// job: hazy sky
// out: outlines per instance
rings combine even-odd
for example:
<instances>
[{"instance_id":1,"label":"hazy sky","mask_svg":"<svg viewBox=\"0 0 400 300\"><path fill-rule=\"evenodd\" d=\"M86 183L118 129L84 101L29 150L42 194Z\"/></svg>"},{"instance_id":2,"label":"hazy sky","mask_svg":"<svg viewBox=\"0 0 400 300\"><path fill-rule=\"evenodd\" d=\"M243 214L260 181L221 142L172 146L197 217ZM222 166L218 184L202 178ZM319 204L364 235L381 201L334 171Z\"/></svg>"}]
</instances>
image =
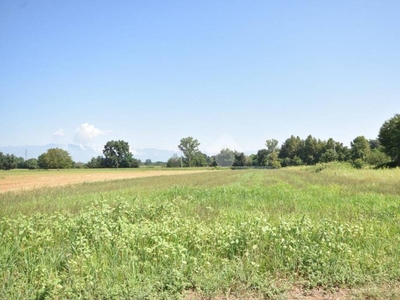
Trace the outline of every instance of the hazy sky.
<instances>
[{"instance_id":1,"label":"hazy sky","mask_svg":"<svg viewBox=\"0 0 400 300\"><path fill-rule=\"evenodd\" d=\"M133 148L156 148L176 150L181 137L192 136L199 140L203 151L211 147L220 138L230 140L242 150L257 150L263 148L266 139L275 138L281 143L292 134L305 138L310 134L321 139L333 138L347 145L359 134L375 139L383 122L400 112L400 1L232 1L164 1L0 0L0 146L37 145L55 142L80 144L84 146L101 148L107 140L120 139L128 141Z\"/></svg>"}]
</instances>

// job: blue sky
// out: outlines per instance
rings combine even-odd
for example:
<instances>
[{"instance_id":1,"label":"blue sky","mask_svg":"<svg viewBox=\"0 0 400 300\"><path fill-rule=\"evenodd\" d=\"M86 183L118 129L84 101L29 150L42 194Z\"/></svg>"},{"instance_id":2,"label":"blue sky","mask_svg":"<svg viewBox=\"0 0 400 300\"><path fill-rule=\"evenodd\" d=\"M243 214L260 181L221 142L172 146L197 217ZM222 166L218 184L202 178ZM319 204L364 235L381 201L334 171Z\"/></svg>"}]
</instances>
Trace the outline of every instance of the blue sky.
<instances>
[{"instance_id":1,"label":"blue sky","mask_svg":"<svg viewBox=\"0 0 400 300\"><path fill-rule=\"evenodd\" d=\"M321 139L333 138L347 145L359 134L375 139L383 122L400 112L400 1L150 1L0 0L0 146L39 145L56 142L80 144L84 147L101 149L106 141L119 138L128 141L132 148L155 148L176 150L181 137L193 136L201 142L200 150L206 151L222 137L228 137L244 151L264 148L265 139L275 138L281 143L292 134L305 138L310 134Z\"/></svg>"}]
</instances>

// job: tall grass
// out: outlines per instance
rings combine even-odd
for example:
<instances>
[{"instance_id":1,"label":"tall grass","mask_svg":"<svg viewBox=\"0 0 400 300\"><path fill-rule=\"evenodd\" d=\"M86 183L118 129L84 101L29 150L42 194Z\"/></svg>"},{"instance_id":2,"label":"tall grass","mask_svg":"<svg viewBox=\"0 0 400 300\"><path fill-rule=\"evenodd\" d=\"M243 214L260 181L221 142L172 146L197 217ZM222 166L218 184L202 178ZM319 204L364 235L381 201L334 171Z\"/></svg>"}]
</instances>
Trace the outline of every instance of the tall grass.
<instances>
[{"instance_id":1,"label":"tall grass","mask_svg":"<svg viewBox=\"0 0 400 300\"><path fill-rule=\"evenodd\" d=\"M125 298L142 299L178 299L190 292L207 298L242 291L263 298L283 296L294 284L308 288L319 286L327 288L391 284L400 280L400 221L400 196L396 191L399 183L398 170L375 171L371 170L356 171L331 167L317 172L313 169L222 171L208 173L96 183L34 191L30 193L8 193L0 196L1 207L8 206L0 222L0 295L8 299L84 298L93 299ZM376 179L387 185L374 184Z\"/></svg>"}]
</instances>

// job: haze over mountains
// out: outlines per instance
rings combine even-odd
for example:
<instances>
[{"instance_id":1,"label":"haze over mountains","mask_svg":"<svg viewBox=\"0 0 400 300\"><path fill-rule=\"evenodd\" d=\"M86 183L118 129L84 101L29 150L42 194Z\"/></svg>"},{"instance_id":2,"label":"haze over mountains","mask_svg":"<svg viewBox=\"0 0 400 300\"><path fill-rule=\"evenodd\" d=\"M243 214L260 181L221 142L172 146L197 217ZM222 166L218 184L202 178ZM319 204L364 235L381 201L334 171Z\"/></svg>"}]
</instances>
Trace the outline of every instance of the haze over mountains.
<instances>
[{"instance_id":1,"label":"haze over mountains","mask_svg":"<svg viewBox=\"0 0 400 300\"><path fill-rule=\"evenodd\" d=\"M0 146L0 152L7 154L13 154L19 157L28 158L36 158L43 153L45 153L48 149L53 148L60 148L64 150L68 151L74 161L87 163L92 157L96 157L103 154L102 152L96 151L92 148L88 148L82 147L76 144L68 143L63 144L51 143L52 144L40 145L10 146ZM150 159L154 162L159 161L163 161L165 162L175 153L179 154L178 151L165 150L161 149L149 148L142 149L130 149L136 159L140 159L144 162L146 159Z\"/></svg>"},{"instance_id":2,"label":"haze over mountains","mask_svg":"<svg viewBox=\"0 0 400 300\"><path fill-rule=\"evenodd\" d=\"M96 151L95 149L88 147L83 147L79 145L71 143L51 143L44 145L36 145L14 146L0 146L0 151L4 154L13 154L18 157L23 157L24 159L35 158L44 153L51 148L59 148L68 151L74 161L86 163L93 157L102 156L102 151ZM143 148L141 149L130 149L135 159L140 159L143 163L146 159L150 159L154 162L159 161L165 162L175 154L182 155L178 150L174 151L170 150L151 148ZM214 155L218 153L216 146L218 145L218 149L227 148L241 152L243 152L247 155L257 153L257 150L251 151L244 151L240 148L231 147L234 145L225 145L218 143L208 148L204 153L210 155Z\"/></svg>"}]
</instances>

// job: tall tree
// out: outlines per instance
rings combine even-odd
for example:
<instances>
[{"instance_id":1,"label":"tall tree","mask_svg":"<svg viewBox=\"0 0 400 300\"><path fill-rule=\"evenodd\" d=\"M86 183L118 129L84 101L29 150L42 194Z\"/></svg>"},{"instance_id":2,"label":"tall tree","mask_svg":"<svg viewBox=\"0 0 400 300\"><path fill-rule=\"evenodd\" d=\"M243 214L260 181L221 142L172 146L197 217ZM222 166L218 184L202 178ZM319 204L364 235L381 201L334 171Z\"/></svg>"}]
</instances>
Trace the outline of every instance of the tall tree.
<instances>
[{"instance_id":1,"label":"tall tree","mask_svg":"<svg viewBox=\"0 0 400 300\"><path fill-rule=\"evenodd\" d=\"M130 151L128 142L121 140L115 141L113 140L106 143L104 147L103 153L105 157L105 166L111 168L125 168L138 167L138 161L133 158L133 154Z\"/></svg>"},{"instance_id":2,"label":"tall tree","mask_svg":"<svg viewBox=\"0 0 400 300\"><path fill-rule=\"evenodd\" d=\"M380 142L383 147L383 150L396 164L400 166L400 114L397 114L389 120L385 121L380 130L378 138Z\"/></svg>"},{"instance_id":3,"label":"tall tree","mask_svg":"<svg viewBox=\"0 0 400 300\"><path fill-rule=\"evenodd\" d=\"M354 161L358 159L360 159L364 162L366 162L371 150L370 149L370 145L367 139L363 136L357 136L351 143L351 157Z\"/></svg>"},{"instance_id":4,"label":"tall tree","mask_svg":"<svg viewBox=\"0 0 400 300\"><path fill-rule=\"evenodd\" d=\"M233 166L243 167L247 165L247 159L246 155L242 152L235 152L234 155L234 162Z\"/></svg>"},{"instance_id":5,"label":"tall tree","mask_svg":"<svg viewBox=\"0 0 400 300\"><path fill-rule=\"evenodd\" d=\"M268 152L269 153L273 153L277 151L278 150L277 145L278 145L278 141L275 139L269 139L271 140L266 140L266 144L265 144L267 148Z\"/></svg>"},{"instance_id":6,"label":"tall tree","mask_svg":"<svg viewBox=\"0 0 400 300\"><path fill-rule=\"evenodd\" d=\"M180 143L178 146L179 150L183 152L185 165L189 167L193 166L194 164L194 159L195 155L199 152L198 148L200 144L197 139L193 139L195 138L188 136L190 137L180 139Z\"/></svg>"},{"instance_id":7,"label":"tall tree","mask_svg":"<svg viewBox=\"0 0 400 300\"><path fill-rule=\"evenodd\" d=\"M257 153L255 158L255 162L256 166L266 166L267 164L268 155L270 154L267 149L260 149ZM253 159L253 163L254 165L254 161Z\"/></svg>"},{"instance_id":8,"label":"tall tree","mask_svg":"<svg viewBox=\"0 0 400 300\"><path fill-rule=\"evenodd\" d=\"M279 154L279 158L282 159L283 163L284 166L295 165L300 165L303 163L301 158L302 150L304 146L304 141L300 139L300 137L296 137L292 135L292 136L285 141L282 145Z\"/></svg>"},{"instance_id":9,"label":"tall tree","mask_svg":"<svg viewBox=\"0 0 400 300\"><path fill-rule=\"evenodd\" d=\"M312 137L312 135L309 135L304 142L304 145L300 154L300 156L302 160L305 164L310 165L314 164L319 161L318 160L320 155L319 152L318 142L316 138Z\"/></svg>"}]
</instances>

